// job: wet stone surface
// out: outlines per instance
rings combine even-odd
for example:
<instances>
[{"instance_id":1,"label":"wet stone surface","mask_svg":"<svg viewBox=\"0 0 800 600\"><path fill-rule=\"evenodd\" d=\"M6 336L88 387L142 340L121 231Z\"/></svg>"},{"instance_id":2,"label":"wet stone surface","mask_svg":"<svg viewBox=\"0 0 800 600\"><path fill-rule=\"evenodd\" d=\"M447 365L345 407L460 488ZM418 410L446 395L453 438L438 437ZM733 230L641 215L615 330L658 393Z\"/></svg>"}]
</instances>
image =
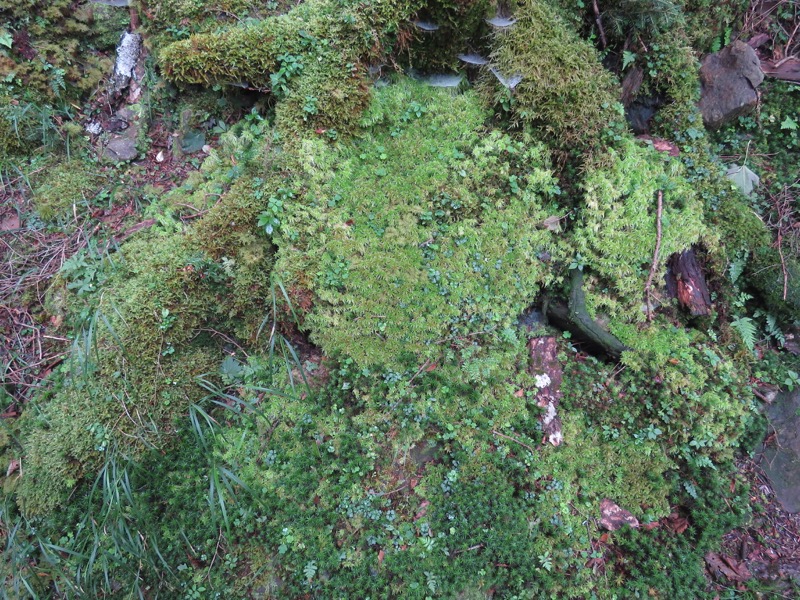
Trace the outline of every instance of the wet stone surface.
<instances>
[{"instance_id":1,"label":"wet stone surface","mask_svg":"<svg viewBox=\"0 0 800 600\"><path fill-rule=\"evenodd\" d=\"M774 441L770 440L760 451L762 456L761 465L770 481L776 497L787 512L793 513L800 512L800 413L800 389L790 393L784 393L777 395L773 403L767 405L765 413L770 423L770 430L774 432Z\"/></svg>"}]
</instances>

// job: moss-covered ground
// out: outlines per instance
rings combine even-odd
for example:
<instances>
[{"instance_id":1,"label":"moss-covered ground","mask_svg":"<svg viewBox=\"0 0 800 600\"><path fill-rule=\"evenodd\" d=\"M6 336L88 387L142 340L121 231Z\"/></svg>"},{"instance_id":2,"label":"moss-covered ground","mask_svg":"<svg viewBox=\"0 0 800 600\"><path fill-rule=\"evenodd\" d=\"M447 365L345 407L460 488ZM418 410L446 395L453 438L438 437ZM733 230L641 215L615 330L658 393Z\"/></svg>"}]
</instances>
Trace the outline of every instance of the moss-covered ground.
<instances>
[{"instance_id":1,"label":"moss-covered ground","mask_svg":"<svg viewBox=\"0 0 800 600\"><path fill-rule=\"evenodd\" d=\"M714 598L723 590L706 576L704 559L730 530L748 522L751 506L734 461L760 443L764 427L753 390L756 385L799 386L797 358L782 349L798 321L796 212L784 200L794 193L798 152L795 90L772 83L761 111L719 132L706 132L697 110L696 54L725 37L725 28L707 26L703 3L613 2L606 9L602 45L591 10L566 2L455 2L308 0L302 3L181 0L133 4L150 52L141 111L150 121L150 147L133 164L105 165L81 125L97 64L106 64L119 12L101 20L58 3L0 3L0 60L17 70L0 82L1 192L13 201L0 214L7 267L0 271L0 330L8 341L0 354L2 594L11 598ZM581 271L588 315L626 346L618 362L569 332L521 317L569 298L570 274ZM646 67L642 93L663 95L665 105L653 126L678 147L677 157L630 133L624 120L619 79L630 66ZM699 255L713 296L712 314L691 318L663 286L669 256L692 249ZM553 337L563 374L558 411L563 442L553 446L543 430L541 392L551 375L532 367L531 338ZM774 170L754 196L745 196L726 177L723 156L752 153L754 167ZM194 156L164 156L165 140L189 126L203 127L210 145ZM609 500L630 513L640 525L609 531L601 525L601 503ZM433 69L463 75L460 85L440 89L424 82ZM496 72L459 65L456 52L484 54ZM759 597L763 585L752 582L729 586L726 597ZM733 2L715 11L729 28L739 14ZM508 29L491 26L485 19L513 14L518 20ZM27 41L47 61L30 62Z\"/></svg>"}]
</instances>

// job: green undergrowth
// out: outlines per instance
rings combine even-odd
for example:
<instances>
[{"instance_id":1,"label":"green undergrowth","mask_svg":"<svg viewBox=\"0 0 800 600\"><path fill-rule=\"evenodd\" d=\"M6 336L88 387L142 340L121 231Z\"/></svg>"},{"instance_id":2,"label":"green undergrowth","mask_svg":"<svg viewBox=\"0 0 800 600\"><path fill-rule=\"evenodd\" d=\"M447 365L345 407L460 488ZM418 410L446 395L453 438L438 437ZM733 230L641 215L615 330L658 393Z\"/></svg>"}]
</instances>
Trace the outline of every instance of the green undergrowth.
<instances>
[{"instance_id":1,"label":"green undergrowth","mask_svg":"<svg viewBox=\"0 0 800 600\"><path fill-rule=\"evenodd\" d=\"M651 148L638 145L631 139L620 143L620 150L608 150L602 161L611 163L608 167L601 165L587 174L584 183L585 195L573 246L579 268L586 266L590 276L587 298L588 308L592 313L603 312L616 317L623 315L630 320L645 321L643 292L654 259L658 227L658 196L661 195L662 212L660 220L661 239L656 273L661 281L668 256L687 249L701 240L711 246L714 242L714 235L704 223L704 207L678 161Z\"/></svg>"},{"instance_id":2,"label":"green undergrowth","mask_svg":"<svg viewBox=\"0 0 800 600\"><path fill-rule=\"evenodd\" d=\"M107 52L115 47L128 22L126 11L97 4L86 3L76 7L68 0L45 2L38 0L0 1L0 33L12 39L0 46L0 70L4 76L0 84L0 92L23 92L25 100L40 103L52 102L64 99L75 99L94 91L113 68L113 60L108 58Z\"/></svg>"},{"instance_id":3,"label":"green undergrowth","mask_svg":"<svg viewBox=\"0 0 800 600\"><path fill-rule=\"evenodd\" d=\"M736 121L714 135L713 140L719 152L735 156L737 164L743 164L761 176L761 185L755 189L751 197L740 199L741 211L770 225L771 231L762 233L760 243L746 245L747 250L752 252L752 266L748 280L764 299L764 303L788 321L800 319L800 293L798 276L800 269L796 251L800 244L800 239L792 226L796 219L788 209L797 194L798 179L796 166L800 152L800 119L797 115L800 108L800 95L796 87L782 82L767 84L763 92L763 104L758 114L739 117ZM784 265L788 274L786 296L784 300L784 276L779 253L774 241L780 230Z\"/></svg>"},{"instance_id":4,"label":"green undergrowth","mask_svg":"<svg viewBox=\"0 0 800 600\"><path fill-rule=\"evenodd\" d=\"M254 111L224 135L197 175L148 206L159 225L109 252L85 252L64 267L49 293L75 331L73 352L53 377L53 387L27 404L21 417L5 425L3 467L22 456L22 467L3 477L4 586L11 596L238 598L290 597L517 598L560 597L625 597L637 592L660 598L704 597L702 555L748 511L730 492L731 459L754 420L742 347L718 343L723 323L703 324L707 332L688 327L668 305L653 321L642 318L643 289L653 259L658 189L664 193L659 278L667 256L701 241L721 255L705 189L692 189L698 170L620 135L615 148L594 151L571 198L558 187L548 147L524 132L492 128L492 112L475 92L451 93L401 78L373 93L371 105L352 122L352 138L312 133L292 137ZM545 444L539 393L544 373L531 371L528 341L533 334L517 320L542 292L558 293L570 268L585 270L592 310L630 348L617 368L588 357L559 336L558 357L565 370L559 412L564 443ZM605 534L599 529L600 503L607 498L633 514L647 528ZM203 213L188 227L173 216L186 203ZM675 534L664 522L673 511L686 516L690 528Z\"/></svg>"}]
</instances>

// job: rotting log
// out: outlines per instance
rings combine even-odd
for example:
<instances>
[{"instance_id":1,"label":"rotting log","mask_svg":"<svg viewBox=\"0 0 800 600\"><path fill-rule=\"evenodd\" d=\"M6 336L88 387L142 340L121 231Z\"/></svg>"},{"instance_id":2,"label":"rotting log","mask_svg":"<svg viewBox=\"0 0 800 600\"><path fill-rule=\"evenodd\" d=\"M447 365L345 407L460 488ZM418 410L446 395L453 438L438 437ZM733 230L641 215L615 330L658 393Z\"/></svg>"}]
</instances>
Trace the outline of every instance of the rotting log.
<instances>
[{"instance_id":1,"label":"rotting log","mask_svg":"<svg viewBox=\"0 0 800 600\"><path fill-rule=\"evenodd\" d=\"M692 316L708 316L711 311L711 300L704 272L697 259L695 249L691 248L681 253L672 254L667 263L666 285L668 296L678 299L679 305L689 311Z\"/></svg>"},{"instance_id":2,"label":"rotting log","mask_svg":"<svg viewBox=\"0 0 800 600\"><path fill-rule=\"evenodd\" d=\"M550 301L545 308L546 315L553 324L560 329L569 331L579 338L599 348L610 357L616 360L620 360L622 352L628 349L625 345L590 317L586 309L583 287L583 273L578 269L571 269L570 274L570 292L568 304Z\"/></svg>"},{"instance_id":3,"label":"rotting log","mask_svg":"<svg viewBox=\"0 0 800 600\"><path fill-rule=\"evenodd\" d=\"M557 412L558 407L562 394L561 388L563 377L563 368L558 358L558 344L555 337L551 336L531 338L528 344L530 359L529 372L536 380L537 391L536 396L537 406L545 410L540 419L544 436L544 441L548 441L556 447L563 442L562 423Z\"/></svg>"}]
</instances>

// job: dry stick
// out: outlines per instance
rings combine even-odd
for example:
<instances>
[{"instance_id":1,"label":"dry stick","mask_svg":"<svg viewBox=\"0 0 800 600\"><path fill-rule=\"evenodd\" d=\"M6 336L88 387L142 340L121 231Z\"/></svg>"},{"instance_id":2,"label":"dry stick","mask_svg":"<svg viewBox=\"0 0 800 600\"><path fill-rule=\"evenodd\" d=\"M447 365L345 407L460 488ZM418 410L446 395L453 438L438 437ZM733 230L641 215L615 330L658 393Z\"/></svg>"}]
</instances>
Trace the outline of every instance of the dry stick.
<instances>
[{"instance_id":1,"label":"dry stick","mask_svg":"<svg viewBox=\"0 0 800 600\"><path fill-rule=\"evenodd\" d=\"M647 313L648 322L652 320L651 291L652 282L658 267L659 258L662 235L663 192L659 189L658 193L657 216L657 237L653 260L645 288L645 298Z\"/></svg>"},{"instance_id":2,"label":"dry stick","mask_svg":"<svg viewBox=\"0 0 800 600\"><path fill-rule=\"evenodd\" d=\"M593 0L593 9L596 23L598 27L599 33L601 40L603 50L607 47L607 41L604 30L601 20L601 16L597 0Z\"/></svg>"},{"instance_id":3,"label":"dry stick","mask_svg":"<svg viewBox=\"0 0 800 600\"><path fill-rule=\"evenodd\" d=\"M517 439L499 432L495 430L492 430L492 433L500 437L513 441L529 450L532 454L536 454L535 450L530 446Z\"/></svg>"},{"instance_id":4,"label":"dry stick","mask_svg":"<svg viewBox=\"0 0 800 600\"><path fill-rule=\"evenodd\" d=\"M788 282L788 273L786 265L785 259L782 248L782 240L783 236L780 230L777 237L777 247L779 255L781 261L781 265L783 276L783 294L782 298L785 303L787 298Z\"/></svg>"}]
</instances>

